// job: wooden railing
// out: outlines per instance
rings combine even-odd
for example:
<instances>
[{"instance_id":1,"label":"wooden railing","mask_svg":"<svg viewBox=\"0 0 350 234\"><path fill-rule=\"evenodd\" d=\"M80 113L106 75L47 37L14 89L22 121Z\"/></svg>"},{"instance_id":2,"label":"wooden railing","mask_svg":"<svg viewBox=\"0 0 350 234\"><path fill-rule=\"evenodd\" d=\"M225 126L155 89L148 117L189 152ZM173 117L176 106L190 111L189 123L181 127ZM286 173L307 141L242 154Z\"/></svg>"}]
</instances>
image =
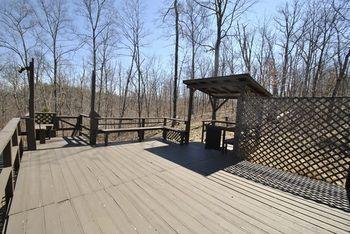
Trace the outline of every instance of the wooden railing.
<instances>
[{"instance_id":1,"label":"wooden railing","mask_svg":"<svg viewBox=\"0 0 350 234\"><path fill-rule=\"evenodd\" d=\"M0 191L2 200L1 203L1 225L4 225L4 222L8 214L9 205L12 199L17 177L18 172L20 165L21 158L23 153L23 145L22 138L20 135L21 132L20 127L20 118L14 118L7 123L7 124L0 132L0 153L2 160L3 165L0 175ZM1 231L3 228L1 226Z\"/></svg>"},{"instance_id":2,"label":"wooden railing","mask_svg":"<svg viewBox=\"0 0 350 234\"><path fill-rule=\"evenodd\" d=\"M98 123L99 129L117 128L132 127L140 127L161 126L172 126L176 127L180 129L184 129L186 124L186 120L170 118L156 117L122 117L124 118L116 117L101 117L99 118L98 119Z\"/></svg>"},{"instance_id":3,"label":"wooden railing","mask_svg":"<svg viewBox=\"0 0 350 234\"><path fill-rule=\"evenodd\" d=\"M67 130L72 137L78 135L89 139L91 144L94 144L97 134L99 134L101 130L106 129L119 129L141 127L164 126L171 127L175 131L184 131L187 121L182 119L171 118L157 117L122 117L124 118L116 117L96 117L92 119L89 115L81 114L77 116L57 115L51 112L38 112L34 115L39 119L35 122L46 124L53 124L53 133L49 136L54 136L61 131L61 135L65 137L65 133ZM24 131L23 134L27 134Z\"/></svg>"},{"instance_id":4,"label":"wooden railing","mask_svg":"<svg viewBox=\"0 0 350 234\"><path fill-rule=\"evenodd\" d=\"M236 125L236 123L231 121L228 121L227 117L226 119L225 117L225 121L219 120L203 120L202 123L202 130L201 141L203 144L204 140L204 135L206 131L206 126L209 125L218 125L218 124L222 126L229 127L235 127Z\"/></svg>"},{"instance_id":5,"label":"wooden railing","mask_svg":"<svg viewBox=\"0 0 350 234\"><path fill-rule=\"evenodd\" d=\"M81 124L78 127L79 135L86 137L88 139L90 139L90 119L89 115L84 114L80 114L78 120L78 124Z\"/></svg>"},{"instance_id":6,"label":"wooden railing","mask_svg":"<svg viewBox=\"0 0 350 234\"><path fill-rule=\"evenodd\" d=\"M62 131L62 136L66 135L65 134L65 131L70 131L74 132L76 128L77 123L79 116L71 116L59 115L61 116L56 116L54 120L54 129L57 131Z\"/></svg>"},{"instance_id":7,"label":"wooden railing","mask_svg":"<svg viewBox=\"0 0 350 234\"><path fill-rule=\"evenodd\" d=\"M162 131L162 135L164 140L168 140L182 144L184 144L188 138L188 135L185 130L186 125L187 121L180 119L169 118L159 117L126 117L122 118L116 117L98 117L97 120L98 131L97 134L103 134L105 141L105 145L108 145L108 138L109 134L116 134L127 133L131 133L138 132L139 141L144 140L144 136L145 132L153 132Z\"/></svg>"}]
</instances>

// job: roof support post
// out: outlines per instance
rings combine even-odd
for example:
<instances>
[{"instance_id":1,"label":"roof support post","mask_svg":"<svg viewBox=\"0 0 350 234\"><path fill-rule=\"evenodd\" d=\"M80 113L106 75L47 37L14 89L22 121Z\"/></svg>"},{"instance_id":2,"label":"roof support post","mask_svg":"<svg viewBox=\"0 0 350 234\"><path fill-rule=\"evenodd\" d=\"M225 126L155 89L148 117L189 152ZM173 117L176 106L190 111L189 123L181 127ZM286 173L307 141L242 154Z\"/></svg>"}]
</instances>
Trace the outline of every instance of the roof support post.
<instances>
[{"instance_id":1,"label":"roof support post","mask_svg":"<svg viewBox=\"0 0 350 234\"><path fill-rule=\"evenodd\" d=\"M34 74L34 60L32 57L31 63L30 61L29 66L21 69L20 72L22 72L27 69L29 88L29 117L26 121L26 125L28 150L36 150L36 146L35 127L35 108L34 97L35 93Z\"/></svg>"},{"instance_id":2,"label":"roof support post","mask_svg":"<svg viewBox=\"0 0 350 234\"><path fill-rule=\"evenodd\" d=\"M226 99L220 103L216 108L216 112L217 111L230 99Z\"/></svg>"},{"instance_id":3,"label":"roof support post","mask_svg":"<svg viewBox=\"0 0 350 234\"><path fill-rule=\"evenodd\" d=\"M241 133L244 127L243 128L242 120L242 116L244 109L244 101L246 93L246 83L244 82L243 81L240 85L240 91L241 95L240 96L237 100L236 117L236 127L234 139L235 139L234 144L234 148L238 155L239 156L241 156L241 154L239 146L239 142L241 137Z\"/></svg>"},{"instance_id":4,"label":"roof support post","mask_svg":"<svg viewBox=\"0 0 350 234\"><path fill-rule=\"evenodd\" d=\"M191 123L191 119L193 108L193 100L194 90L193 88L189 88L189 96L188 109L187 118L186 127L185 132L186 130L185 144L187 144L189 143L190 131Z\"/></svg>"},{"instance_id":5,"label":"roof support post","mask_svg":"<svg viewBox=\"0 0 350 234\"><path fill-rule=\"evenodd\" d=\"M90 113L89 118L90 116L90 145L95 145L96 143L97 134L98 124L97 115L95 111L95 97L96 79L96 72L94 69L92 72L91 88Z\"/></svg>"},{"instance_id":6,"label":"roof support post","mask_svg":"<svg viewBox=\"0 0 350 234\"><path fill-rule=\"evenodd\" d=\"M217 107L217 98L211 96L210 99L212 107L212 120L216 120L216 113L218 108ZM214 124L216 123L214 122L213 122Z\"/></svg>"}]
</instances>

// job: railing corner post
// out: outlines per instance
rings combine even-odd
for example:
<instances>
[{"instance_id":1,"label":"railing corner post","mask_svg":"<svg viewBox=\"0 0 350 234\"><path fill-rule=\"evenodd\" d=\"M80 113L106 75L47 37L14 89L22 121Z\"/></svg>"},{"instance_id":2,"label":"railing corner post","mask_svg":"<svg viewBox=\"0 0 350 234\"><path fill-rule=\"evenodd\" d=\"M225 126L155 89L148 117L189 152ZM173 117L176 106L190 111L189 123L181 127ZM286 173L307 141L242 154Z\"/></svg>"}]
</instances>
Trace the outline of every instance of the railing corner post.
<instances>
[{"instance_id":1,"label":"railing corner post","mask_svg":"<svg viewBox=\"0 0 350 234\"><path fill-rule=\"evenodd\" d=\"M12 165L12 140L10 139L3 151L3 166L6 167L11 167Z\"/></svg>"},{"instance_id":2,"label":"railing corner post","mask_svg":"<svg viewBox=\"0 0 350 234\"><path fill-rule=\"evenodd\" d=\"M26 117L26 126L27 138L28 150L36 150L36 145L35 128L35 122L33 118L28 117L27 119Z\"/></svg>"}]
</instances>

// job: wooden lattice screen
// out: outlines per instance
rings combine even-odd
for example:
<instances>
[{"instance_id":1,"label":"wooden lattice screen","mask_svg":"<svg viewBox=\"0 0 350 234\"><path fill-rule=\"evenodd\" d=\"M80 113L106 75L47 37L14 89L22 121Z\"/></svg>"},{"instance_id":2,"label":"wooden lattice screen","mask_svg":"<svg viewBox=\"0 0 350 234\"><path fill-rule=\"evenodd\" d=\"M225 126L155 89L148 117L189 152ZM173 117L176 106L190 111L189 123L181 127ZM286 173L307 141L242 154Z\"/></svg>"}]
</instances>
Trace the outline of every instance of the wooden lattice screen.
<instances>
[{"instance_id":1,"label":"wooden lattice screen","mask_svg":"<svg viewBox=\"0 0 350 234\"><path fill-rule=\"evenodd\" d=\"M344 186L349 173L350 155L350 97L342 98L254 98L248 97L243 102L243 109L239 126L241 133L238 144L242 155L251 162L273 167L316 179Z\"/></svg>"},{"instance_id":2,"label":"wooden lattice screen","mask_svg":"<svg viewBox=\"0 0 350 234\"><path fill-rule=\"evenodd\" d=\"M53 120L56 115L56 113L52 112L35 112L35 123L38 124L53 124Z\"/></svg>"}]
</instances>

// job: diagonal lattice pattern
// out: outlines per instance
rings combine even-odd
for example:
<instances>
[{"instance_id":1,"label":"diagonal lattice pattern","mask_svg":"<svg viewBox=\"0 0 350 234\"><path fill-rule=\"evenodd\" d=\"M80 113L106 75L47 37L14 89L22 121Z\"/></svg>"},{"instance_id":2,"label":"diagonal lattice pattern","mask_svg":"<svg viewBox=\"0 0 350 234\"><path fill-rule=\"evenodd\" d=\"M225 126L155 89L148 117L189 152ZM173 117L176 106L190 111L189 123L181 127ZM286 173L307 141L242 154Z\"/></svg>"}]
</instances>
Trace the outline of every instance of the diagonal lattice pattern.
<instances>
[{"instance_id":1,"label":"diagonal lattice pattern","mask_svg":"<svg viewBox=\"0 0 350 234\"><path fill-rule=\"evenodd\" d=\"M322 181L313 179L277 169L248 162L249 161L243 161L224 169L224 171L270 187L278 189L311 200L333 207L341 209L350 213L350 206L347 193L345 189L339 185L335 185Z\"/></svg>"},{"instance_id":2,"label":"diagonal lattice pattern","mask_svg":"<svg viewBox=\"0 0 350 234\"><path fill-rule=\"evenodd\" d=\"M239 143L240 149L242 154L248 161L272 167L316 179L340 185L344 187L348 175L350 159L350 98L255 98L251 97L244 100L243 105L242 120L240 124L241 136Z\"/></svg>"},{"instance_id":3,"label":"diagonal lattice pattern","mask_svg":"<svg viewBox=\"0 0 350 234\"><path fill-rule=\"evenodd\" d=\"M179 131L168 129L164 129L163 132L163 138L177 143L183 144L185 139L185 133L183 131Z\"/></svg>"},{"instance_id":4,"label":"diagonal lattice pattern","mask_svg":"<svg viewBox=\"0 0 350 234\"><path fill-rule=\"evenodd\" d=\"M49 112L36 112L35 115L35 123L38 124L53 124L53 120L56 115L55 113Z\"/></svg>"}]
</instances>

